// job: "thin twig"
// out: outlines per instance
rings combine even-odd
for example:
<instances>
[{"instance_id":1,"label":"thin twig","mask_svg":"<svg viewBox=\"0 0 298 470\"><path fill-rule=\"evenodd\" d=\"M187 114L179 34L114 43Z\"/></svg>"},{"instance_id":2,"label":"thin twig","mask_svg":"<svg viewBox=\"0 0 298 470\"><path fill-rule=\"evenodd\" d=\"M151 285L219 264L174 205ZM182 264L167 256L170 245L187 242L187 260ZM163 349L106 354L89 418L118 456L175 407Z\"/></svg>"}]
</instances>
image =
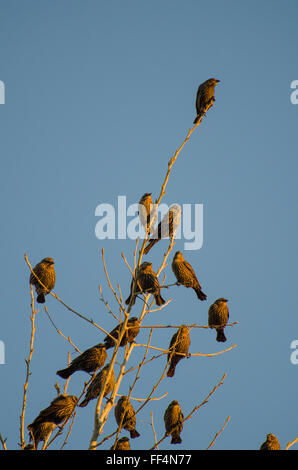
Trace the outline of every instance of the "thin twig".
<instances>
[{"instance_id":1,"label":"thin twig","mask_svg":"<svg viewBox=\"0 0 298 470\"><path fill-rule=\"evenodd\" d=\"M209 445L206 450L209 450L214 444L219 435L221 434L229 420L230 420L230 416L228 416L227 419L226 419L224 424L220 430L221 431L218 431L215 435L213 439Z\"/></svg>"},{"instance_id":2,"label":"thin twig","mask_svg":"<svg viewBox=\"0 0 298 470\"><path fill-rule=\"evenodd\" d=\"M34 350L34 346L35 324L35 317L37 312L34 307L34 303L33 288L30 284L31 300L31 311L32 313L30 317L31 323L31 333L28 359L25 359L26 367L26 373L25 382L23 388L24 392L23 393L23 399L22 410L20 418L20 444L23 450L25 446L24 431L24 425L25 411L27 399L27 392L29 380L30 374L31 376L30 367L31 361Z\"/></svg>"},{"instance_id":3,"label":"thin twig","mask_svg":"<svg viewBox=\"0 0 298 470\"><path fill-rule=\"evenodd\" d=\"M288 442L286 447L285 450L287 450L291 447L298 442L298 437L297 437L292 441Z\"/></svg>"},{"instance_id":4,"label":"thin twig","mask_svg":"<svg viewBox=\"0 0 298 470\"><path fill-rule=\"evenodd\" d=\"M47 307L45 304L44 308L47 315L51 323L56 330L58 334L60 334L66 341L70 343L77 352L81 353L81 352L77 347L71 340L70 337L67 337L58 329L50 315L47 309Z\"/></svg>"},{"instance_id":5,"label":"thin twig","mask_svg":"<svg viewBox=\"0 0 298 470\"><path fill-rule=\"evenodd\" d=\"M4 439L1 434L0 432L0 439L3 449L3 450L7 450L6 441L7 439L6 438Z\"/></svg>"}]
</instances>

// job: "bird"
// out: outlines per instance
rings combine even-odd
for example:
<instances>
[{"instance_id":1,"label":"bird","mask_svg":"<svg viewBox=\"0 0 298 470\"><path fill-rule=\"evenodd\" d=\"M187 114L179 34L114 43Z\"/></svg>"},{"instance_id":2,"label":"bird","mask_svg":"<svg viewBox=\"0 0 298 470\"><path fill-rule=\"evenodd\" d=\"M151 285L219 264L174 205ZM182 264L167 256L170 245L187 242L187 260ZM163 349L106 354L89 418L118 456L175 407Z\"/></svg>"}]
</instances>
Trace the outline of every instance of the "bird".
<instances>
[{"instance_id":1,"label":"bird","mask_svg":"<svg viewBox=\"0 0 298 470\"><path fill-rule=\"evenodd\" d=\"M86 392L84 400L79 404L79 407L85 407L88 405L89 401L94 399L98 397L101 393L104 386L105 386L104 391L105 398L112 390L115 384L115 378L114 369L112 369L111 374L107 383L105 384L106 379L108 371L110 364L107 364L94 378L91 382Z\"/></svg>"},{"instance_id":2,"label":"bird","mask_svg":"<svg viewBox=\"0 0 298 470\"><path fill-rule=\"evenodd\" d=\"M265 442L261 445L260 450L280 450L280 444L278 440L274 434L270 433L268 435L267 433L267 438Z\"/></svg>"},{"instance_id":3,"label":"bird","mask_svg":"<svg viewBox=\"0 0 298 470\"><path fill-rule=\"evenodd\" d=\"M133 407L130 402L129 398L126 396L121 396L118 401L115 408L114 412L116 421L119 427L120 423L122 427L129 432L132 439L139 437L140 435L136 429L136 421L135 412Z\"/></svg>"},{"instance_id":4,"label":"bird","mask_svg":"<svg viewBox=\"0 0 298 470\"><path fill-rule=\"evenodd\" d=\"M147 254L156 243L163 238L168 237L173 238L175 232L178 227L180 222L181 212L181 207L177 204L175 204L170 207L168 211L164 216L160 223L158 225L157 229L154 230L149 239L147 245L144 250L144 254Z\"/></svg>"},{"instance_id":5,"label":"bird","mask_svg":"<svg viewBox=\"0 0 298 470\"><path fill-rule=\"evenodd\" d=\"M196 98L196 109L197 115L194 121L194 125L199 121L204 114L213 104L215 100L214 93L215 95L215 86L221 81L214 78L210 78L201 84L198 88Z\"/></svg>"},{"instance_id":6,"label":"bird","mask_svg":"<svg viewBox=\"0 0 298 470\"><path fill-rule=\"evenodd\" d=\"M169 405L164 414L164 420L166 432L167 434L171 434L172 438L171 440L171 444L177 444L182 443L182 440L180 434L183 428L183 422L184 416L182 412L178 401L173 400Z\"/></svg>"},{"instance_id":7,"label":"bird","mask_svg":"<svg viewBox=\"0 0 298 470\"><path fill-rule=\"evenodd\" d=\"M35 422L31 423L28 427L28 429L30 433L30 442L32 439L33 443L33 449L31 450L37 450L39 442L43 442L46 443L55 426L55 424L51 422L39 422L35 423ZM28 450L29 449L31 448L26 446ZM31 443L27 445L31 446Z\"/></svg>"},{"instance_id":8,"label":"bird","mask_svg":"<svg viewBox=\"0 0 298 470\"><path fill-rule=\"evenodd\" d=\"M153 203L152 198L152 193L145 193L141 198L138 204L139 209L138 212L139 218L142 226L147 230L151 223L151 227L152 227L156 219L156 205Z\"/></svg>"},{"instance_id":9,"label":"bird","mask_svg":"<svg viewBox=\"0 0 298 470\"><path fill-rule=\"evenodd\" d=\"M191 265L184 259L183 254L179 251L177 251L174 256L172 263L172 269L176 278L178 283L188 288L192 288L196 293L198 298L202 301L206 300L207 298L206 294L201 290L201 286Z\"/></svg>"},{"instance_id":10,"label":"bird","mask_svg":"<svg viewBox=\"0 0 298 470\"><path fill-rule=\"evenodd\" d=\"M229 310L227 304L228 300L224 298L218 298L210 307L208 313L208 323L209 327L216 329L217 333L216 341L221 342L225 342L226 338L224 333L224 329L228 321L229 317Z\"/></svg>"},{"instance_id":11,"label":"bird","mask_svg":"<svg viewBox=\"0 0 298 470\"><path fill-rule=\"evenodd\" d=\"M126 437L121 437L117 442L115 446L115 444L109 449L112 450L130 450L130 442L128 438Z\"/></svg>"},{"instance_id":12,"label":"bird","mask_svg":"<svg viewBox=\"0 0 298 470\"><path fill-rule=\"evenodd\" d=\"M61 394L54 399L48 407L42 410L32 423L27 426L27 429L34 434L44 432L47 427L45 425L43 431L40 426L45 423L51 423L57 425L61 424L69 419L73 412L78 402L78 398L73 395L63 395Z\"/></svg>"},{"instance_id":13,"label":"bird","mask_svg":"<svg viewBox=\"0 0 298 470\"><path fill-rule=\"evenodd\" d=\"M183 324L179 329L173 336L170 342L169 351L167 358L168 362L170 359L170 364L169 368L167 372L167 377L173 377L174 375L176 366L181 359L185 358L185 356L180 354L175 354L177 353L188 354L190 344L189 329Z\"/></svg>"},{"instance_id":14,"label":"bird","mask_svg":"<svg viewBox=\"0 0 298 470\"><path fill-rule=\"evenodd\" d=\"M56 374L65 379L68 379L74 372L79 371L83 371L89 373L93 372L102 367L106 361L107 355L105 345L102 343L100 343L88 349L81 354L75 358L67 368L57 371Z\"/></svg>"},{"instance_id":15,"label":"bird","mask_svg":"<svg viewBox=\"0 0 298 470\"><path fill-rule=\"evenodd\" d=\"M37 303L45 303L45 296L54 288L55 284L55 275L54 262L53 258L48 257L41 260L34 268L30 275L30 284L35 286L36 291L37 295ZM40 284L39 279L44 286L44 287ZM32 273L35 272L36 276Z\"/></svg>"},{"instance_id":16,"label":"bird","mask_svg":"<svg viewBox=\"0 0 298 470\"><path fill-rule=\"evenodd\" d=\"M132 279L130 289L130 294L125 302L127 305L131 303L131 298L133 295L132 305L136 304L135 303L135 297L142 292L144 293L146 292L151 294L154 296L156 304L159 306L163 305L165 302L160 293L160 286L158 278L152 267L152 263L148 262L143 262L140 267L136 269L135 276L136 282L135 291L133 294L133 285L134 281Z\"/></svg>"},{"instance_id":17,"label":"bird","mask_svg":"<svg viewBox=\"0 0 298 470\"><path fill-rule=\"evenodd\" d=\"M140 323L137 317L130 317L127 323L127 328L122 338L120 343L120 347L124 346L128 343L132 343L138 334L140 329ZM105 347L107 349L114 347L116 343L111 337L112 336L117 340L120 332L122 328L123 323L118 324L110 333L111 336L107 335L104 339Z\"/></svg>"}]
</instances>

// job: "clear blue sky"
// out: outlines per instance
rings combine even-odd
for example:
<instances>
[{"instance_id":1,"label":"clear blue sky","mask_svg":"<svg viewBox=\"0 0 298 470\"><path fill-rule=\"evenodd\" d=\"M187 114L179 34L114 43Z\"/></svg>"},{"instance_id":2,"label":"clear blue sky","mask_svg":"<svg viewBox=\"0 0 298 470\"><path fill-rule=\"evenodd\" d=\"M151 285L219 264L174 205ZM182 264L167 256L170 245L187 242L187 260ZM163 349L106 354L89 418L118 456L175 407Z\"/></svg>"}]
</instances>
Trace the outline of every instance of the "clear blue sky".
<instances>
[{"instance_id":1,"label":"clear blue sky","mask_svg":"<svg viewBox=\"0 0 298 470\"><path fill-rule=\"evenodd\" d=\"M142 437L130 443L133 449L150 448L155 440L149 423L151 409L158 438L164 434L163 413L170 400L178 399L185 415L208 394L224 373L228 374L223 386L184 426L181 449L205 449L230 414L231 418L214 449L258 449L268 433L275 433L283 447L297 436L297 366L290 362L290 342L298 338L296 302L297 264L297 141L298 107L290 102L290 83L297 78L297 1L221 1L205 2L200 0L128 1L7 1L1 0L0 37L0 78L6 85L6 104L0 105L1 205L1 258L2 274L0 339L5 343L6 365L0 365L1 391L1 431L10 449L18 448L22 390L29 345L30 321L29 272L24 260L25 251L33 265L46 256L54 257L57 279L55 290L66 303L110 330L116 325L99 300L98 283L112 308L116 308L100 262L100 251L103 246L113 284L120 283L125 296L131 282L120 252L132 260L133 240L98 240L95 236L95 207L101 203L116 204L118 195L126 195L128 204L136 202L145 191L158 194L170 158L184 138L195 116L195 97L198 85L213 75L222 81L216 89L216 102L176 162L164 203L204 203L204 243L201 250L185 252L208 296L207 303L199 302L193 292L182 288L166 291L165 298L174 297L169 307L145 320L146 324L207 323L208 307L217 297L229 298L230 320L240 324L226 330L226 347L237 344L234 350L212 358L193 357L178 364L175 377L164 381L155 395L169 394L139 414L137 428ZM63 367L72 348L55 332L42 307L37 317L37 328L26 412L26 426L55 397L54 383L64 384L55 371ZM82 351L103 339L96 329L76 318L48 295L47 307L57 325ZM87 449L91 433L95 401L80 410L67 449ZM217 352L224 346L215 342L215 331L192 329L190 352ZM149 363L133 394L143 398L164 365L164 358ZM152 345L166 347L174 331L165 329L152 338ZM69 393L79 394L87 374L77 373L69 384ZM154 247L148 257L156 267L167 245L164 240ZM116 429L113 412L103 435ZM126 394L132 379L127 376L119 392ZM166 270L168 282L175 280L169 265ZM137 315L142 302L138 300L133 312ZM134 365L141 352L130 358ZM161 445L163 449L171 447L168 440ZM175 247L183 250L183 239ZM147 339L143 332L140 341Z\"/></svg>"}]
</instances>

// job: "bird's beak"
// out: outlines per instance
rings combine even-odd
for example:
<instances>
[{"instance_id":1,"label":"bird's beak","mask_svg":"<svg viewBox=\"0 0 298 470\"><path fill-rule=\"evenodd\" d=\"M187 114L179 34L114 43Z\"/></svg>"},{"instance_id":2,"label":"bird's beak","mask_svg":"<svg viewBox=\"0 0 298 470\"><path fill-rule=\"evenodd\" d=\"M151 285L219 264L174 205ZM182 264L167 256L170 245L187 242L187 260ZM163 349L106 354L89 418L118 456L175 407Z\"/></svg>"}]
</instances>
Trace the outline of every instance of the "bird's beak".
<instances>
[{"instance_id":1,"label":"bird's beak","mask_svg":"<svg viewBox=\"0 0 298 470\"><path fill-rule=\"evenodd\" d=\"M217 83L221 82L219 81L221 80L216 80Z\"/></svg>"}]
</instances>

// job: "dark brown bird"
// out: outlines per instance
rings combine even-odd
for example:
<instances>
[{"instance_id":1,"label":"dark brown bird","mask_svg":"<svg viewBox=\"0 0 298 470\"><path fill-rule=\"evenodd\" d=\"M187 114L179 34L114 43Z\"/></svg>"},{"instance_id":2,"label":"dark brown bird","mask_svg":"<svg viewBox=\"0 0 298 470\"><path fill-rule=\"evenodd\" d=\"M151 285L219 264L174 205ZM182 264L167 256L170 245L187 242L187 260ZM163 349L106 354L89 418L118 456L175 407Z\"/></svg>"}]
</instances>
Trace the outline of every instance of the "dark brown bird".
<instances>
[{"instance_id":1,"label":"dark brown bird","mask_svg":"<svg viewBox=\"0 0 298 470\"><path fill-rule=\"evenodd\" d=\"M176 204L169 208L169 210L158 225L157 229L151 234L147 245L144 250L144 254L148 254L150 250L157 242L163 238L168 237L172 238L175 232L178 227L180 222L181 212L181 207Z\"/></svg>"},{"instance_id":2,"label":"dark brown bird","mask_svg":"<svg viewBox=\"0 0 298 470\"><path fill-rule=\"evenodd\" d=\"M34 275L31 271L30 278L30 284L34 285L36 290L37 296L37 303L45 303L45 296L54 288L55 284L55 279L54 260L51 258L45 258L33 268L33 272L37 275L38 279ZM42 286L38 280L39 278L40 281L45 287Z\"/></svg>"},{"instance_id":3,"label":"dark brown bird","mask_svg":"<svg viewBox=\"0 0 298 470\"><path fill-rule=\"evenodd\" d=\"M165 302L160 293L160 285L156 274L152 268L152 263L148 262L143 262L140 267L136 269L136 280L137 284L135 288L135 294L132 293L133 284L133 280L131 283L130 290L130 294L128 298L127 298L125 302L128 306L131 300L131 296L133 295L133 298L132 305L136 304L135 303L135 296L141 293L141 292L145 293L146 292L151 294L154 296L156 304L159 306L164 304Z\"/></svg>"},{"instance_id":4,"label":"dark brown bird","mask_svg":"<svg viewBox=\"0 0 298 470\"><path fill-rule=\"evenodd\" d=\"M170 342L169 350L172 352L168 353L167 360L170 361L170 365L166 375L169 377L173 377L174 375L176 366L180 360L187 357L176 353L188 354L190 344L189 329L183 324L179 329L173 336Z\"/></svg>"},{"instance_id":5,"label":"dark brown bird","mask_svg":"<svg viewBox=\"0 0 298 470\"><path fill-rule=\"evenodd\" d=\"M196 293L198 298L202 301L206 300L207 296L204 292L202 292L200 284L192 267L184 258L182 253L179 251L177 251L174 256L172 263L172 269L178 282L179 283L188 288L192 288Z\"/></svg>"},{"instance_id":6,"label":"dark brown bird","mask_svg":"<svg viewBox=\"0 0 298 470\"><path fill-rule=\"evenodd\" d=\"M121 341L120 346L121 347L125 346L128 343L132 343L138 334L140 329L140 323L137 317L133 317L128 320L127 324L127 328L123 336ZM117 341L119 334L122 328L123 323L121 323L115 327L110 333L110 335L114 337ZM111 337L107 335L104 340L106 349L108 349L114 347L116 343L115 342Z\"/></svg>"},{"instance_id":7,"label":"dark brown bird","mask_svg":"<svg viewBox=\"0 0 298 470\"><path fill-rule=\"evenodd\" d=\"M115 448L114 449L114 445L109 449L111 450L130 450L130 443L128 438L127 437L123 437L117 441Z\"/></svg>"},{"instance_id":8,"label":"dark brown bird","mask_svg":"<svg viewBox=\"0 0 298 470\"><path fill-rule=\"evenodd\" d=\"M211 328L215 328L217 332L216 340L219 342L225 342L226 338L224 333L224 329L228 321L229 317L229 310L227 304L228 300L224 298L219 298L210 306L208 314L208 323Z\"/></svg>"},{"instance_id":9,"label":"dark brown bird","mask_svg":"<svg viewBox=\"0 0 298 470\"><path fill-rule=\"evenodd\" d=\"M60 395L54 399L49 406L40 412L36 419L32 423L27 426L28 430L33 433L40 433L47 428L47 426L41 427L41 425L47 423L47 424L51 423L57 425L62 423L69 419L73 412L77 404L78 400L76 396L70 395Z\"/></svg>"},{"instance_id":10,"label":"dark brown bird","mask_svg":"<svg viewBox=\"0 0 298 470\"><path fill-rule=\"evenodd\" d=\"M107 355L105 345L100 343L93 347L88 349L74 359L68 367L62 370L56 372L61 378L68 379L75 371L83 371L89 373L93 372L102 367L106 361Z\"/></svg>"},{"instance_id":11,"label":"dark brown bird","mask_svg":"<svg viewBox=\"0 0 298 470\"><path fill-rule=\"evenodd\" d=\"M108 371L110 364L107 364L94 378L89 385L85 395L85 398L78 407L86 407L90 401L96 398L100 395L105 383L104 394L105 398L111 392L115 384L115 377L113 368L111 374L107 383L105 384L106 379Z\"/></svg>"},{"instance_id":12,"label":"dark brown bird","mask_svg":"<svg viewBox=\"0 0 298 470\"><path fill-rule=\"evenodd\" d=\"M130 437L133 439L141 436L135 428L136 422L135 412L127 396L121 396L116 405L114 412L116 421L119 426L122 421L122 428L130 432Z\"/></svg>"},{"instance_id":13,"label":"dark brown bird","mask_svg":"<svg viewBox=\"0 0 298 470\"><path fill-rule=\"evenodd\" d=\"M166 433L172 436L171 444L177 444L182 443L182 440L180 434L183 428L183 421L184 417L182 412L178 401L174 400L169 405L164 414L164 418Z\"/></svg>"},{"instance_id":14,"label":"dark brown bird","mask_svg":"<svg viewBox=\"0 0 298 470\"><path fill-rule=\"evenodd\" d=\"M156 217L156 207L152 200L151 193L145 193L140 200L138 204L139 208L138 213L141 224L146 230L149 228L151 222L151 227L152 227L155 221Z\"/></svg>"},{"instance_id":15,"label":"dark brown bird","mask_svg":"<svg viewBox=\"0 0 298 470\"><path fill-rule=\"evenodd\" d=\"M36 422L38 423L33 422L27 427L30 433L30 441L33 440L33 450L37 450L39 442L43 442L46 443L52 432L55 426L55 424L51 422Z\"/></svg>"},{"instance_id":16,"label":"dark brown bird","mask_svg":"<svg viewBox=\"0 0 298 470\"><path fill-rule=\"evenodd\" d=\"M210 78L201 84L198 88L196 99L196 106L197 116L195 120L194 119L194 124L198 122L205 113L213 104L215 100L214 93L215 95L215 86L221 81L214 78Z\"/></svg>"},{"instance_id":17,"label":"dark brown bird","mask_svg":"<svg viewBox=\"0 0 298 470\"><path fill-rule=\"evenodd\" d=\"M268 435L267 433L267 438L265 442L261 445L260 450L280 450L280 444L278 440L274 434L270 433Z\"/></svg>"}]
</instances>

